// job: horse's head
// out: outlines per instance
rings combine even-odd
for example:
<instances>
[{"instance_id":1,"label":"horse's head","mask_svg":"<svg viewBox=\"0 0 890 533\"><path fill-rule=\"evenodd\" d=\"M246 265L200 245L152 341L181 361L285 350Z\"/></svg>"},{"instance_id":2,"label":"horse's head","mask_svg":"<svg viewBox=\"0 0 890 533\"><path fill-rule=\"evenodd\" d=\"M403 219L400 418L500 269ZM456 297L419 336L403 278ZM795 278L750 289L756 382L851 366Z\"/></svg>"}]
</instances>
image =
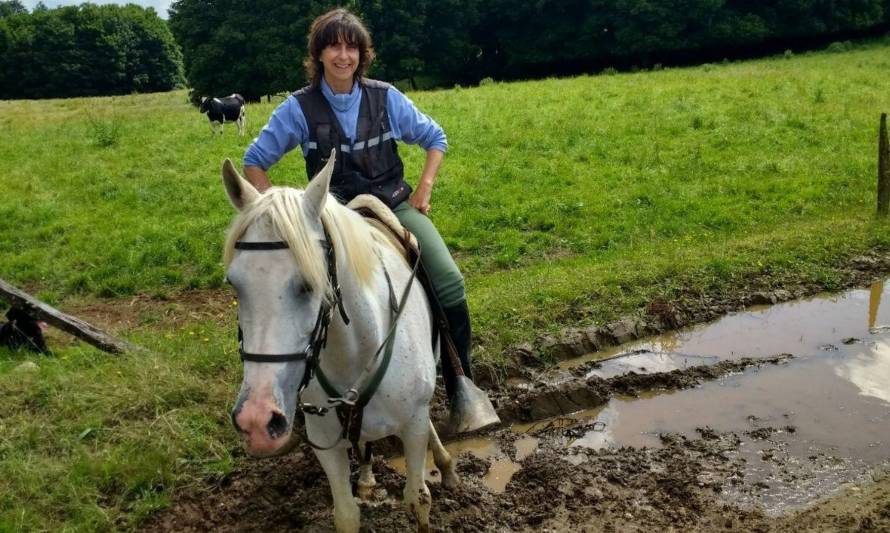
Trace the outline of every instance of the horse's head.
<instances>
[{"instance_id":1,"label":"horse's head","mask_svg":"<svg viewBox=\"0 0 890 533\"><path fill-rule=\"evenodd\" d=\"M274 187L262 195L239 174L228 159L223 166L223 181L232 205L240 212L229 232L226 245L226 277L237 293L239 326L242 334L243 383L232 413L232 422L243 436L247 452L256 456L267 456L285 452L290 448L298 390L306 369L306 359L295 354L308 353L311 338L323 301L330 296L322 242L324 235L320 218L325 206L334 156L304 191ZM260 245L255 243L280 243L276 245Z\"/></svg>"}]
</instances>

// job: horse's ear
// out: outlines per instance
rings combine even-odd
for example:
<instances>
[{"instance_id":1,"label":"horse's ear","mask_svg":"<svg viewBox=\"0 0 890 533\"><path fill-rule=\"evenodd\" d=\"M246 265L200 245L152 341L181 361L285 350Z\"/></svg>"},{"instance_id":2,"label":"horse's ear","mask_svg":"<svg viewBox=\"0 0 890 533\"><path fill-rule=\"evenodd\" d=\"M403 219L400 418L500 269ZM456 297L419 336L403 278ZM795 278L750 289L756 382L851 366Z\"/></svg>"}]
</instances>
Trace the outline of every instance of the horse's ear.
<instances>
[{"instance_id":1,"label":"horse's ear","mask_svg":"<svg viewBox=\"0 0 890 533\"><path fill-rule=\"evenodd\" d=\"M336 158L336 149L332 149L331 153L325 166L309 183L305 191L304 197L306 202L306 207L314 212L315 216L319 217L322 212L329 188L334 165Z\"/></svg>"},{"instance_id":2,"label":"horse's ear","mask_svg":"<svg viewBox=\"0 0 890 533\"><path fill-rule=\"evenodd\" d=\"M225 159L222 169L222 179L231 203L239 211L254 201L260 194L255 187L242 177L229 159Z\"/></svg>"}]
</instances>

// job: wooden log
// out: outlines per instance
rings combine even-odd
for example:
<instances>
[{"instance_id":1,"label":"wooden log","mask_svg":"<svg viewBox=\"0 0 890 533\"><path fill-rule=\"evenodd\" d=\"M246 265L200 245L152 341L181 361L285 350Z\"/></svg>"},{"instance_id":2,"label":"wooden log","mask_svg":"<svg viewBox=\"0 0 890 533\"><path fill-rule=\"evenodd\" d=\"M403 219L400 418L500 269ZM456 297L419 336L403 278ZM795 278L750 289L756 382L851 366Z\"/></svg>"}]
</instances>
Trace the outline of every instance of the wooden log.
<instances>
[{"instance_id":1,"label":"wooden log","mask_svg":"<svg viewBox=\"0 0 890 533\"><path fill-rule=\"evenodd\" d=\"M879 216L883 217L888 214L888 206L890 206L890 142L888 142L887 121L887 114L882 112L880 122L878 156L878 187L877 212Z\"/></svg>"},{"instance_id":2,"label":"wooden log","mask_svg":"<svg viewBox=\"0 0 890 533\"><path fill-rule=\"evenodd\" d=\"M0 298L9 302L14 306L28 311L32 316L87 342L103 351L115 354L119 354L129 351L144 350L144 348L125 342L110 335L92 325L74 317L68 315L36 299L6 282L0 278Z\"/></svg>"}]
</instances>

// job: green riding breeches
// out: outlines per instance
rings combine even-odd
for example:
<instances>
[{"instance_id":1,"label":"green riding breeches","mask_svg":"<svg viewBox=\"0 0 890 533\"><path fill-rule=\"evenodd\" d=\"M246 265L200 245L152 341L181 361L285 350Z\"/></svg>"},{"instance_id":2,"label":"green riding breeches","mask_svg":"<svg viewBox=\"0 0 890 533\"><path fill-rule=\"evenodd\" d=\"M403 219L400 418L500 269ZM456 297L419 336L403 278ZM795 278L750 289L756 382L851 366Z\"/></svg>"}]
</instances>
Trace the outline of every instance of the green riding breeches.
<instances>
[{"instance_id":1,"label":"green riding breeches","mask_svg":"<svg viewBox=\"0 0 890 533\"><path fill-rule=\"evenodd\" d=\"M393 211L401 223L405 227L415 235L421 249L421 262L429 276L438 298L443 307L448 308L459 304L466 299L464 280L443 239L429 218L405 201L396 206Z\"/></svg>"}]
</instances>

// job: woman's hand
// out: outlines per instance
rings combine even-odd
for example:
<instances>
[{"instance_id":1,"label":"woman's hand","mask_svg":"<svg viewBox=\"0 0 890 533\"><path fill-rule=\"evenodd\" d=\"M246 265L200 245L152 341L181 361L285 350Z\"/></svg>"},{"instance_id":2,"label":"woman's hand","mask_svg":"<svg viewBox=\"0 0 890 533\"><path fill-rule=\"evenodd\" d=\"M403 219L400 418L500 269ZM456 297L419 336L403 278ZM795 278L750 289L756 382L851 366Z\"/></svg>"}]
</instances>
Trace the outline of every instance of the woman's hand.
<instances>
[{"instance_id":1,"label":"woman's hand","mask_svg":"<svg viewBox=\"0 0 890 533\"><path fill-rule=\"evenodd\" d=\"M427 155L423 170L415 189L408 200L409 204L425 215L428 215L431 207L430 202L433 187L444 153L437 149L431 149L427 151Z\"/></svg>"},{"instance_id":2,"label":"woman's hand","mask_svg":"<svg viewBox=\"0 0 890 533\"><path fill-rule=\"evenodd\" d=\"M430 203L432 187L421 181L416 189L412 193L408 200L409 204L425 215L427 216L431 207Z\"/></svg>"}]
</instances>

